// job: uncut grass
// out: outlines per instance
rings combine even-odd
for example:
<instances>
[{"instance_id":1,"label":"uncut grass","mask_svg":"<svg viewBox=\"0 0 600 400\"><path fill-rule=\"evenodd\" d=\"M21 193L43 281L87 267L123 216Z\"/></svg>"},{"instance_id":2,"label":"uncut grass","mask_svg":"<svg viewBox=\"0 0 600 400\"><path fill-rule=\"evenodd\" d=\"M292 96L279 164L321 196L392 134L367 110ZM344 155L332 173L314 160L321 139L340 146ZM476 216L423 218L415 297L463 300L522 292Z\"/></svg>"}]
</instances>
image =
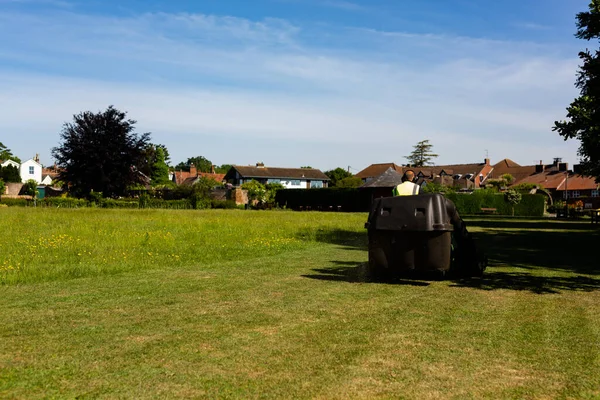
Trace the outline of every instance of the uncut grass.
<instances>
[{"instance_id":1,"label":"uncut grass","mask_svg":"<svg viewBox=\"0 0 600 400\"><path fill-rule=\"evenodd\" d=\"M313 234L304 247L263 256L227 259L206 267L157 267L125 273L4 286L0 311L0 397L27 398L59 397L120 398L234 397L297 398L593 398L600 396L600 317L597 270L590 267L598 232L588 226L563 224L550 226L563 245L588 249L569 258L553 257L555 241L536 240L535 221L529 226L502 221L499 229L487 226L488 221L470 221L470 226L489 253L492 265L484 279L441 282L403 281L387 284L364 281L364 231L354 228L355 215L321 214L309 224L312 214L297 213L289 217L284 214L277 219L292 218L301 238ZM259 213L255 224L267 224L273 213Z\"/></svg>"},{"instance_id":2,"label":"uncut grass","mask_svg":"<svg viewBox=\"0 0 600 400\"><path fill-rule=\"evenodd\" d=\"M235 259L248 259L278 254L282 252L305 248L308 243L314 240L319 231L328 230L334 222L339 229L340 219L331 215L307 213L302 216L287 212L246 212L238 210L185 211L145 210L59 209L15 208L0 209L0 215L5 231L0 243L0 283L5 284L42 281L107 274L169 266L175 268L201 264L205 265ZM341 227L353 231L362 230L363 214L347 217Z\"/></svg>"}]
</instances>

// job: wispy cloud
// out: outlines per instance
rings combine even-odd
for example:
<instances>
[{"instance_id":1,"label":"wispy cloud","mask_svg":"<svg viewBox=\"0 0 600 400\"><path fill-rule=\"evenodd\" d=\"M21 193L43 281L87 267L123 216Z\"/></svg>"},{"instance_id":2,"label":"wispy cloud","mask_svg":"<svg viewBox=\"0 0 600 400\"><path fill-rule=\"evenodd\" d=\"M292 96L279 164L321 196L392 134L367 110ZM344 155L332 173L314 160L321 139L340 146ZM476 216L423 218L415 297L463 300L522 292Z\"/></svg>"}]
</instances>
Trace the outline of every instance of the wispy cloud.
<instances>
[{"instance_id":1,"label":"wispy cloud","mask_svg":"<svg viewBox=\"0 0 600 400\"><path fill-rule=\"evenodd\" d=\"M368 8L362 5L348 1L340 0L326 0L321 3L321 5L348 11L364 11L368 9Z\"/></svg>"},{"instance_id":2,"label":"wispy cloud","mask_svg":"<svg viewBox=\"0 0 600 400\"><path fill-rule=\"evenodd\" d=\"M312 44L309 28L274 19L255 21L240 18L190 14L146 14L129 17L103 17L71 13L33 14L5 13L0 15L0 36L6 39L0 47L0 129L29 139L12 149L29 149L32 143L45 147L34 151L41 152L57 144L59 126L73 114L86 109L98 110L112 104L129 111L142 130L152 131L156 141L167 144L175 161L201 153L217 162L249 163L260 159L272 165L313 165L324 168L350 164L355 168L382 161L402 162L412 143L425 138L433 141L442 163L479 160L487 148L493 157L509 157L527 163L535 147L535 158L553 158L565 144L549 130L554 120L562 117L566 103L574 96L573 77L578 60L564 59L550 48L536 44L493 41L478 38L342 29L327 32L352 42L354 46L343 48ZM575 154L575 144L568 144L570 151Z\"/></svg>"},{"instance_id":3,"label":"wispy cloud","mask_svg":"<svg viewBox=\"0 0 600 400\"><path fill-rule=\"evenodd\" d=\"M549 26L533 22L515 22L513 25L518 28L529 30L538 31L543 31L551 29L551 27Z\"/></svg>"}]
</instances>

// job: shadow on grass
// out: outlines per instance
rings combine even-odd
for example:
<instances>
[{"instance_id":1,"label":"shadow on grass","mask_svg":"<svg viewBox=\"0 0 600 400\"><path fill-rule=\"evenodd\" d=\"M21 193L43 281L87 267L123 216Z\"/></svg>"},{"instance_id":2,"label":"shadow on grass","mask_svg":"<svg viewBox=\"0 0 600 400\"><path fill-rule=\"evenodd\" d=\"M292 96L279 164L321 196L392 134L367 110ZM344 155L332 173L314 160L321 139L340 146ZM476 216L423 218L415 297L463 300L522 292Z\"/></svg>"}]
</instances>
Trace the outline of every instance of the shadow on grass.
<instances>
[{"instance_id":1,"label":"shadow on grass","mask_svg":"<svg viewBox=\"0 0 600 400\"><path fill-rule=\"evenodd\" d=\"M558 276L540 276L527 273L511 272L486 272L482 278L456 280L450 287L466 287L487 290L507 289L521 291L528 291L539 294L555 294L564 291L577 291L588 292L600 290L600 279L593 278L582 276L570 276L566 277Z\"/></svg>"},{"instance_id":2,"label":"shadow on grass","mask_svg":"<svg viewBox=\"0 0 600 400\"><path fill-rule=\"evenodd\" d=\"M597 247L600 242L600 230L593 228L574 230L567 224L564 230L550 232L544 231L519 230L515 226L499 231L488 231L474 232L473 235L477 242L478 247L487 255L490 262L490 266L503 265L524 268L545 268L583 274L594 275L600 274L600 265ZM478 223L471 222L470 226L483 226Z\"/></svg>"},{"instance_id":3,"label":"shadow on grass","mask_svg":"<svg viewBox=\"0 0 600 400\"><path fill-rule=\"evenodd\" d=\"M428 286L430 283L417 280L407 279L381 280L376 279L369 274L368 263L363 263L340 261L334 261L334 263L341 266L335 267L311 269L316 273L315 274L301 275L306 278L329 281L336 281L354 283L381 283L395 285Z\"/></svg>"},{"instance_id":4,"label":"shadow on grass","mask_svg":"<svg viewBox=\"0 0 600 400\"><path fill-rule=\"evenodd\" d=\"M338 229L328 229L320 228L316 230L312 229L301 229L296 235L297 238L301 240L313 240L319 242L332 244L342 246L348 249L353 249L368 250L368 241L366 228L364 231L354 231Z\"/></svg>"},{"instance_id":5,"label":"shadow on grass","mask_svg":"<svg viewBox=\"0 0 600 400\"><path fill-rule=\"evenodd\" d=\"M593 228L590 222L580 221L552 220L545 219L535 220L503 219L480 219L476 217L467 217L465 220L467 226L477 226L483 228L505 229L512 230L521 230L525 229L530 230L560 230L583 231L598 230Z\"/></svg>"},{"instance_id":6,"label":"shadow on grass","mask_svg":"<svg viewBox=\"0 0 600 400\"><path fill-rule=\"evenodd\" d=\"M503 220L468 219L467 223L469 228L483 228L478 232L472 232L478 247L489 258L489 265L483 278L453 280L452 287L470 287L484 290L509 289L544 294L568 290L589 292L600 289L600 279L587 276L554 276L542 275L543 270L590 275L600 275L600 259L597 248L600 242L600 228L585 222L557 221ZM338 267L315 269L316 275L305 275L306 278L351 282L370 282L366 264L337 261ZM366 230L362 232L339 230L320 230L312 232L315 241L339 245L350 250L368 250L368 242ZM520 268L531 272L513 272L493 271L498 266ZM398 283L405 284L427 285L426 282L402 278ZM541 231L549 228L553 231Z\"/></svg>"}]
</instances>

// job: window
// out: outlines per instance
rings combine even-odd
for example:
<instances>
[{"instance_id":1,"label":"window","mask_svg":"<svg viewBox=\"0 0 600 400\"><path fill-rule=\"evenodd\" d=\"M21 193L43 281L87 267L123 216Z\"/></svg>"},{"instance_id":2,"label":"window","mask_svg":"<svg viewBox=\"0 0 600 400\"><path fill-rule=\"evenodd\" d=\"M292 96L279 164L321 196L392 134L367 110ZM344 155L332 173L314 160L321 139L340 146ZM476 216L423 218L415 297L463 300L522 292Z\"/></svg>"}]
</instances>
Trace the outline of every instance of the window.
<instances>
[{"instance_id":1,"label":"window","mask_svg":"<svg viewBox=\"0 0 600 400\"><path fill-rule=\"evenodd\" d=\"M268 184L277 183L281 183L281 180L279 179L268 179L267 182Z\"/></svg>"},{"instance_id":2,"label":"window","mask_svg":"<svg viewBox=\"0 0 600 400\"><path fill-rule=\"evenodd\" d=\"M597 190L592 190L591 193L591 197L600 197L600 190L596 189Z\"/></svg>"},{"instance_id":3,"label":"window","mask_svg":"<svg viewBox=\"0 0 600 400\"><path fill-rule=\"evenodd\" d=\"M301 181L299 180L291 180L291 185L294 186L299 186L301 185Z\"/></svg>"},{"instance_id":4,"label":"window","mask_svg":"<svg viewBox=\"0 0 600 400\"><path fill-rule=\"evenodd\" d=\"M321 181L311 181L310 183L310 187L313 188L322 188L323 186L323 182Z\"/></svg>"},{"instance_id":5,"label":"window","mask_svg":"<svg viewBox=\"0 0 600 400\"><path fill-rule=\"evenodd\" d=\"M572 198L576 198L580 197L580 192L578 190L574 190L573 192L572 190Z\"/></svg>"},{"instance_id":6,"label":"window","mask_svg":"<svg viewBox=\"0 0 600 400\"><path fill-rule=\"evenodd\" d=\"M563 194L563 198L566 199L570 198L570 192L568 191L564 191Z\"/></svg>"},{"instance_id":7,"label":"window","mask_svg":"<svg viewBox=\"0 0 600 400\"><path fill-rule=\"evenodd\" d=\"M29 166L29 173L30 175L34 175L34 166Z\"/></svg>"}]
</instances>

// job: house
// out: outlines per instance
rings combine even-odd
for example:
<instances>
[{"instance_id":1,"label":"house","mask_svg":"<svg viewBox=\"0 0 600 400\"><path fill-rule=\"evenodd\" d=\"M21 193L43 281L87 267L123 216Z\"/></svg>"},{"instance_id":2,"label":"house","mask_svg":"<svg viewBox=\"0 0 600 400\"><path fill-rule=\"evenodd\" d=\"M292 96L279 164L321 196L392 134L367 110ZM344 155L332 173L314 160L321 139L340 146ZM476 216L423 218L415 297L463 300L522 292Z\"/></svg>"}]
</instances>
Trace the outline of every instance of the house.
<instances>
[{"instance_id":1,"label":"house","mask_svg":"<svg viewBox=\"0 0 600 400\"><path fill-rule=\"evenodd\" d=\"M540 164L526 167L522 167L524 178L522 175L510 173L511 168L506 169L515 179L512 184L512 186L522 184L534 184L547 190L553 198L559 198L562 196L558 192L559 187L563 184L567 177L571 173L568 169L568 163L563 163L560 158L555 158L552 164L545 164L540 160ZM515 166L512 167L513 172L516 172ZM527 176L526 172L530 172Z\"/></svg>"},{"instance_id":2,"label":"house","mask_svg":"<svg viewBox=\"0 0 600 400\"><path fill-rule=\"evenodd\" d=\"M37 154L35 157L24 162L20 164L19 170L21 178L23 183L29 180L35 180L39 185L42 181L42 166L39 162L39 157Z\"/></svg>"},{"instance_id":3,"label":"house","mask_svg":"<svg viewBox=\"0 0 600 400\"><path fill-rule=\"evenodd\" d=\"M262 163L257 163L256 166L247 166L233 165L225 176L226 180L235 186L239 186L246 182L255 180L263 184L274 183L280 183L287 189L299 189L320 188L327 187L330 180L322 171L312 168L289 168L267 167Z\"/></svg>"},{"instance_id":4,"label":"house","mask_svg":"<svg viewBox=\"0 0 600 400\"><path fill-rule=\"evenodd\" d=\"M462 189L476 189L484 186L486 181L490 176L494 168L490 164L490 160L486 157L483 163L459 164L435 166L417 167L405 167L405 169L413 169L417 178L417 184L425 185L429 182L437 183L446 186L451 186L458 187Z\"/></svg>"},{"instance_id":5,"label":"house","mask_svg":"<svg viewBox=\"0 0 600 400\"><path fill-rule=\"evenodd\" d=\"M2 167L13 166L17 168L21 167L20 166L20 164L12 160L8 160L4 161L0 161L0 166Z\"/></svg>"},{"instance_id":6,"label":"house","mask_svg":"<svg viewBox=\"0 0 600 400\"><path fill-rule=\"evenodd\" d=\"M41 184L44 185L50 186L59 177L59 173L60 173L59 169L55 164L54 166L46 168L42 168L42 179Z\"/></svg>"},{"instance_id":7,"label":"house","mask_svg":"<svg viewBox=\"0 0 600 400\"><path fill-rule=\"evenodd\" d=\"M392 196L394 187L402 183L403 174L392 167L389 167L385 172L359 187L359 190L369 192L371 196L371 202L376 198Z\"/></svg>"},{"instance_id":8,"label":"house","mask_svg":"<svg viewBox=\"0 0 600 400\"><path fill-rule=\"evenodd\" d=\"M218 182L223 182L225 179L225 174L216 174L214 168L214 164L211 168L211 173L198 172L196 166L192 164L190 167L190 171L176 171L170 172L169 176L172 182L178 185L192 185L198 181L202 177L210 178Z\"/></svg>"},{"instance_id":9,"label":"house","mask_svg":"<svg viewBox=\"0 0 600 400\"><path fill-rule=\"evenodd\" d=\"M598 200L593 200L596 204L600 198L599 184L595 182L595 178L581 175L573 173L569 173L562 182L556 189L556 194L558 198L566 199L589 198Z\"/></svg>"},{"instance_id":10,"label":"house","mask_svg":"<svg viewBox=\"0 0 600 400\"><path fill-rule=\"evenodd\" d=\"M522 166L515 162L507 158L506 158L493 165L493 169L489 178L492 179L501 179L503 175L510 174L513 178L513 184L525 178L534 174L539 167L535 165Z\"/></svg>"},{"instance_id":11,"label":"house","mask_svg":"<svg viewBox=\"0 0 600 400\"><path fill-rule=\"evenodd\" d=\"M390 168L397 172L401 175L403 174L403 167L399 166L394 163L382 163L378 164L372 164L366 168L354 175L359 178L364 182L362 183L367 183L376 178L384 173Z\"/></svg>"}]
</instances>

